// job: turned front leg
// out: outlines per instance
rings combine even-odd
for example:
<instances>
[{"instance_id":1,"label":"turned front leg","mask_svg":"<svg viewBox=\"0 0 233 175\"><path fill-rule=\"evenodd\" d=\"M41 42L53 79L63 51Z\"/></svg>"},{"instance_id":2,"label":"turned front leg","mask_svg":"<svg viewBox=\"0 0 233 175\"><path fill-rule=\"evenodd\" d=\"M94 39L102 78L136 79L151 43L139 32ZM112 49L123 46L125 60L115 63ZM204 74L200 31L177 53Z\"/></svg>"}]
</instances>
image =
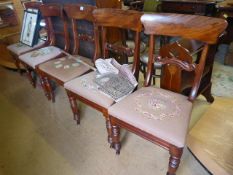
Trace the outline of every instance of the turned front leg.
<instances>
[{"instance_id":1,"label":"turned front leg","mask_svg":"<svg viewBox=\"0 0 233 175\"><path fill-rule=\"evenodd\" d=\"M117 124L112 124L112 132L113 146L116 151L116 154L119 155L120 153L121 146L120 139L120 130L119 126L115 125Z\"/></svg>"},{"instance_id":2,"label":"turned front leg","mask_svg":"<svg viewBox=\"0 0 233 175\"><path fill-rule=\"evenodd\" d=\"M175 175L176 172L178 168L180 163L180 159L182 155L183 151L183 148L179 148L174 146L175 147L171 147L169 150L170 155L169 162L168 170L167 175Z\"/></svg>"}]
</instances>

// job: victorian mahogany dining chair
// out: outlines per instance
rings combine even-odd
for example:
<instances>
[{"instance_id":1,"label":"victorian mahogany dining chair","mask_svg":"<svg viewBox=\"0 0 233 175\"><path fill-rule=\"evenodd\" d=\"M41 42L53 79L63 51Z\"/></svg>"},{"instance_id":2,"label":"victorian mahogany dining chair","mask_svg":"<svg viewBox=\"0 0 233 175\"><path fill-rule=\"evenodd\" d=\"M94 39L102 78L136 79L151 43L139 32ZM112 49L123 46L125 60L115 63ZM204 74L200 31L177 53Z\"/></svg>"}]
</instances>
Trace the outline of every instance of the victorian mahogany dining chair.
<instances>
[{"instance_id":1,"label":"victorian mahogany dining chair","mask_svg":"<svg viewBox=\"0 0 233 175\"><path fill-rule=\"evenodd\" d=\"M149 55L148 70L145 85L146 86L134 92L118 103L114 104L108 109L109 117L111 122L112 128L113 147L116 149L116 153L119 154L121 146L120 139L120 128L124 128L168 150L170 154L169 164L167 172L168 175L174 175L179 165L185 143L190 117L192 110L192 103L196 98L202 77L208 50L211 44L215 44L217 42L218 38L226 28L227 24L225 20L221 19L201 16L159 13L157 14L145 14L140 18L144 26L145 34L148 34L150 39L149 44ZM205 43L204 48L200 56L199 62L193 62L190 57L185 57L181 59L174 57L158 57L154 56L155 39L155 35L178 36L183 38L199 40ZM160 62L162 65L167 66L171 76L167 81L169 82L177 72L182 71L194 72L194 79L192 83L192 88L188 97L175 92L170 91L169 86L165 89L153 87L149 87L154 67L154 61Z\"/></svg>"},{"instance_id":2,"label":"victorian mahogany dining chair","mask_svg":"<svg viewBox=\"0 0 233 175\"><path fill-rule=\"evenodd\" d=\"M93 13L95 20L95 25L101 29L101 42L103 58L108 58L109 51L118 53L130 54L134 53L134 59L132 69L133 74L138 78L139 70L139 63L140 41L140 33L142 30L142 25L140 19L142 13L135 11L127 11L119 9L96 9ZM80 118L77 105L76 99L90 106L103 113L106 121L106 126L108 134L108 141L111 145L112 141L111 136L111 127L107 113L107 109L114 103L113 99L99 91L97 85L93 82L98 72L94 71L94 72L89 73L82 76L74 79L68 82L64 85L70 100L71 107L74 114L78 119ZM123 45L115 45L107 41L107 32L112 30L106 30L110 27L111 28L130 30L134 31L135 35L134 39L135 45L134 50L131 49Z\"/></svg>"},{"instance_id":3,"label":"victorian mahogany dining chair","mask_svg":"<svg viewBox=\"0 0 233 175\"><path fill-rule=\"evenodd\" d=\"M95 60L99 53L98 44L95 44L95 42L99 42L98 31L93 30L92 32L80 33L78 30L80 21L87 21L93 24L94 20L92 13L96 7L88 5L82 4L70 4L64 6L65 13L69 19L71 19L73 34L74 43L73 56L68 55L64 57L58 59L54 59L39 65L37 71L45 85L45 89L51 98L54 103L55 99L55 95L50 82L51 79L55 81L60 85L63 86L65 82L67 82L89 71L91 67L87 65L93 65L93 59ZM91 44L95 45L95 52L92 58L86 58L82 56L78 55L79 51L80 41L90 42ZM85 65L82 61L89 64ZM94 35L93 32L94 31Z\"/></svg>"},{"instance_id":4,"label":"victorian mahogany dining chair","mask_svg":"<svg viewBox=\"0 0 233 175\"><path fill-rule=\"evenodd\" d=\"M48 40L49 46L38 49L19 56L19 59L26 69L29 81L30 81L34 88L35 86L36 88L36 67L40 64L46 61L62 56L63 54L61 49L55 46L57 42L56 37L60 37L64 38L64 50L67 51L69 50L69 37L67 25L67 21L64 15L63 9L61 5L53 4L48 4L46 5L44 4L40 6L40 11L45 21L48 34ZM57 29L54 29L54 26L52 22L52 18L56 18L62 21L62 26L63 24L61 31L57 31ZM41 82L42 86L44 86L44 82ZM47 95L49 99L50 98L48 93Z\"/></svg>"},{"instance_id":5,"label":"victorian mahogany dining chair","mask_svg":"<svg viewBox=\"0 0 233 175\"><path fill-rule=\"evenodd\" d=\"M28 52L30 52L36 49L38 49L47 45L48 45L47 43L41 40L39 40L37 44L32 47L29 46L20 42L12 44L8 46L7 47L7 48L10 52L14 59L16 67L18 70L18 72L22 73L20 69L20 63L18 58L19 56ZM39 11L39 7L43 4L40 2L27 2L23 3L23 5L26 10L29 9L38 9Z\"/></svg>"}]
</instances>

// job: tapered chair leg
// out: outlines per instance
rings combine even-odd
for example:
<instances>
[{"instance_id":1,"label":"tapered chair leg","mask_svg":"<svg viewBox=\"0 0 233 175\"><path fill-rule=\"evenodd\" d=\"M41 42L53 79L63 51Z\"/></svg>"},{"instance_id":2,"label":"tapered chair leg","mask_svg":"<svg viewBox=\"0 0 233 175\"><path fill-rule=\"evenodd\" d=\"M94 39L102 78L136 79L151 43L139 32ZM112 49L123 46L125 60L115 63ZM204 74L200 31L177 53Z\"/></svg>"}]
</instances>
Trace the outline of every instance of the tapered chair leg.
<instances>
[{"instance_id":1,"label":"tapered chair leg","mask_svg":"<svg viewBox=\"0 0 233 175\"><path fill-rule=\"evenodd\" d=\"M70 105L74 116L74 120L78 123L76 124L80 124L80 117L77 104L77 100L76 100L75 96L71 95L73 94L71 93L68 91L67 90L67 95L69 99Z\"/></svg>"},{"instance_id":2,"label":"tapered chair leg","mask_svg":"<svg viewBox=\"0 0 233 175\"><path fill-rule=\"evenodd\" d=\"M183 148L178 148L174 146L170 148L169 151L170 154L169 163L167 175L175 175L176 171L178 168L180 163L180 159L182 155L183 152Z\"/></svg>"},{"instance_id":3,"label":"tapered chair leg","mask_svg":"<svg viewBox=\"0 0 233 175\"><path fill-rule=\"evenodd\" d=\"M119 126L116 126L118 125L112 123L112 135L113 143L113 147L116 151L116 154L119 155L120 153L121 146L120 139L120 130Z\"/></svg>"}]
</instances>

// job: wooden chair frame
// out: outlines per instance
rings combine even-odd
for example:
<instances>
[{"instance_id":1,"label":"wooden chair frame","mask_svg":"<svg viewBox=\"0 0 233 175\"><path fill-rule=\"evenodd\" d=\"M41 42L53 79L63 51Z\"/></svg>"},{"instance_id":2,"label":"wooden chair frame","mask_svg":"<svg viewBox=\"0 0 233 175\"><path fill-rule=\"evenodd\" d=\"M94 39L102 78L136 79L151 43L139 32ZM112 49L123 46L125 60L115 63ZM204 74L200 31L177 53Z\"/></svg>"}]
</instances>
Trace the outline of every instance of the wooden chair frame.
<instances>
[{"instance_id":1,"label":"wooden chair frame","mask_svg":"<svg viewBox=\"0 0 233 175\"><path fill-rule=\"evenodd\" d=\"M84 4L67 4L69 5L64 5L64 11L68 18L71 19L72 30L73 34L74 46L73 51L73 55L78 55L79 53L79 49L80 41L84 41L93 42L91 43L99 42L98 37L98 32L95 31L97 30L93 30L94 32L94 36L93 36L86 34L80 34L78 31L78 24L77 24L79 20L84 20L93 23L94 19L92 15L92 11L97 8L95 7L90 5ZM45 72L38 68L38 71L42 79L44 80L45 88L46 93L49 100L52 100L52 102L55 102L55 96L54 92L52 88L51 81L49 80L54 80L58 84L62 86L64 86L64 82L46 72ZM95 51L92 60L95 60L99 54L99 51L98 44L99 43L95 44Z\"/></svg>"},{"instance_id":2,"label":"wooden chair frame","mask_svg":"<svg viewBox=\"0 0 233 175\"><path fill-rule=\"evenodd\" d=\"M38 47L36 47L28 51L24 52L23 52L19 55L16 54L12 52L10 52L13 57L15 60L15 65L17 69L17 70L22 76L22 71L21 71L19 58L18 58L19 56L28 52L30 52L37 49L41 48L47 45L49 45L45 42L44 44ZM42 4L41 2L26 2L24 3L23 4L24 8L27 9L31 8L35 9L39 9Z\"/></svg>"},{"instance_id":3,"label":"wooden chair frame","mask_svg":"<svg viewBox=\"0 0 233 175\"><path fill-rule=\"evenodd\" d=\"M65 42L64 47L64 51L69 51L70 44L69 39L68 28L67 21L64 15L63 9L61 5L54 4L50 4L46 5L44 4L40 6L40 10L45 20L46 25L46 29L48 33L48 38L47 40L48 46L54 46L56 43L56 35L60 35L60 36L64 37ZM26 69L27 75L30 82L35 89L36 85L36 76L35 74L38 73L37 70L37 65L35 69L30 66L26 63L21 60L20 61L24 66ZM59 17L63 22L63 31L61 32L57 32L55 31L52 23L52 18L55 17ZM48 88L47 87L48 80L46 79L39 79L41 80L41 84L43 88L44 89ZM47 92L48 91L45 91L45 95L49 98L51 98ZM58 58L62 56L64 54L61 54L54 58Z\"/></svg>"},{"instance_id":4,"label":"wooden chair frame","mask_svg":"<svg viewBox=\"0 0 233 175\"><path fill-rule=\"evenodd\" d=\"M103 58L108 58L109 51L115 52L119 54L130 54L131 50L124 46L117 46L108 42L107 33L107 28L131 29L131 30L135 31L135 42L134 57L133 68L132 69L134 74L138 79L139 71L139 64L140 42L140 33L142 30L142 25L140 21L140 16L141 18L142 13L134 11L126 11L119 9L96 9L93 13L94 19L95 17L95 22L96 30L101 29L101 45ZM108 135L108 141L111 147L112 145L111 126L108 114L108 109L77 94L66 89L74 116L77 120L78 124L80 122L80 118L76 100L78 100L95 109L101 112L105 118L106 122L106 127ZM127 18L127 20L124 19Z\"/></svg>"},{"instance_id":5,"label":"wooden chair frame","mask_svg":"<svg viewBox=\"0 0 233 175\"><path fill-rule=\"evenodd\" d=\"M146 14L142 16L141 20L144 26L145 33L149 35L149 55L148 70L146 80L144 86L149 86L150 85L154 67L154 61L158 61L164 65L172 65L173 71L178 71L182 70L192 72L190 71L194 71L195 75L191 91L188 98L189 101L193 102L197 96L200 85L201 79L206 61L207 54L210 46L208 45L215 44L218 40L218 38L222 32L226 29L227 24L225 20L214 18L205 17L199 16L183 15L175 14ZM190 62L186 60L179 60L174 57L170 58L164 57L166 58L156 57L154 56L155 40L154 34L155 35L180 36L184 38L193 39L199 40L205 42L204 48L201 54L199 63L198 64ZM110 119L112 127L112 131L113 145L116 150L116 154L120 153L121 146L120 141L120 127L128 130L140 136L145 139L162 147L168 150L170 154L168 170L166 175L174 175L179 165L181 156L182 156L183 148L172 144L162 139L158 136L153 135L134 126L110 115Z\"/></svg>"}]
</instances>

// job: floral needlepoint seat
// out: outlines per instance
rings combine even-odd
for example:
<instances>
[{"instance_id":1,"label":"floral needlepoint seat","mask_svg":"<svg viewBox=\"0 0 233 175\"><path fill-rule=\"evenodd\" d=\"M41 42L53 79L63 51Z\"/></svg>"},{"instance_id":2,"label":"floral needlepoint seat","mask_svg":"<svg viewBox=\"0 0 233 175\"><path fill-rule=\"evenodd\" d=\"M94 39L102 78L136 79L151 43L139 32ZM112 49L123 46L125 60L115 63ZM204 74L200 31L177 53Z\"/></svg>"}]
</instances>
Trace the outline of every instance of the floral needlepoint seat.
<instances>
[{"instance_id":1,"label":"floral needlepoint seat","mask_svg":"<svg viewBox=\"0 0 233 175\"><path fill-rule=\"evenodd\" d=\"M101 91L98 90L98 86L95 82L94 84L94 80L96 76L96 72L92 72L87 74L72 80L64 84L65 89L66 89L75 93L83 97L89 101L91 101L94 103L104 107L104 108L108 108L110 106L114 103L114 100L101 92Z\"/></svg>"},{"instance_id":2,"label":"floral needlepoint seat","mask_svg":"<svg viewBox=\"0 0 233 175\"><path fill-rule=\"evenodd\" d=\"M66 56L68 57L64 57L57 59L51 60L43 64L39 65L40 70L44 71L45 72L49 72L50 75L63 82L66 82L75 78L76 77L81 75L88 71L90 68L81 63L78 59L79 58L82 56L77 57L77 59L75 59L72 57Z\"/></svg>"},{"instance_id":3,"label":"floral needlepoint seat","mask_svg":"<svg viewBox=\"0 0 233 175\"><path fill-rule=\"evenodd\" d=\"M50 46L43 48L27 53L20 56L19 57L20 60L28 65L34 69L35 69L36 66L42 63L58 56L62 53L61 49L58 48L53 46Z\"/></svg>"},{"instance_id":4,"label":"floral needlepoint seat","mask_svg":"<svg viewBox=\"0 0 233 175\"><path fill-rule=\"evenodd\" d=\"M31 47L19 42L20 43L15 43L8 46L7 49L14 53L16 55L20 55L27 52L34 50L34 49L40 47L41 45L42 47L45 42L41 40L37 43L39 44L37 44L32 47Z\"/></svg>"},{"instance_id":5,"label":"floral needlepoint seat","mask_svg":"<svg viewBox=\"0 0 233 175\"><path fill-rule=\"evenodd\" d=\"M190 118L190 114L192 109L192 103L188 101L186 96L159 88L147 87L143 87L127 97L120 102L112 106L108 109L109 115L113 116L138 128L142 130L155 136L160 135L161 138L168 142L178 146L179 147L183 147L185 143L185 135L188 128Z\"/></svg>"}]
</instances>

